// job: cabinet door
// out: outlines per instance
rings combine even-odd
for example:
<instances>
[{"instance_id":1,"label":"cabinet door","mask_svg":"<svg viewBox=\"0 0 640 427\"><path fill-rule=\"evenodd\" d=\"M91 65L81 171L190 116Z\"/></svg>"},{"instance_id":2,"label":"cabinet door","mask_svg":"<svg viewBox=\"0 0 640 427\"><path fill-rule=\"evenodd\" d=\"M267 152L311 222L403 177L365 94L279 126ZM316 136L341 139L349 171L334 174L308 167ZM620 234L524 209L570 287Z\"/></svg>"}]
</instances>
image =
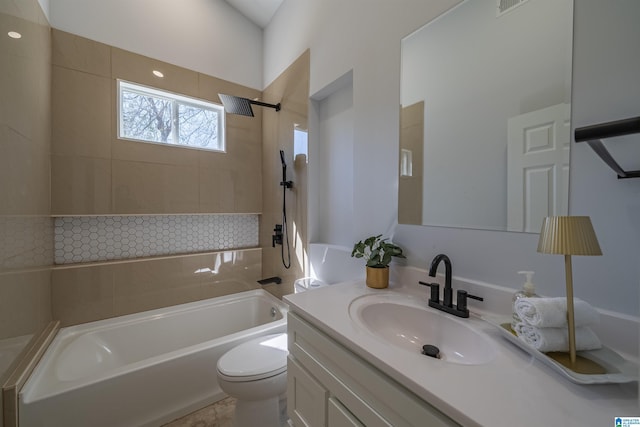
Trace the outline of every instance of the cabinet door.
<instances>
[{"instance_id":1,"label":"cabinet door","mask_svg":"<svg viewBox=\"0 0 640 427\"><path fill-rule=\"evenodd\" d=\"M287 367L287 408L288 414L292 422L295 427L326 427L326 408L328 396L328 392L308 372L289 356Z\"/></svg>"},{"instance_id":2,"label":"cabinet door","mask_svg":"<svg viewBox=\"0 0 640 427\"><path fill-rule=\"evenodd\" d=\"M333 397L328 399L328 427L366 427L352 415L340 402Z\"/></svg>"}]
</instances>

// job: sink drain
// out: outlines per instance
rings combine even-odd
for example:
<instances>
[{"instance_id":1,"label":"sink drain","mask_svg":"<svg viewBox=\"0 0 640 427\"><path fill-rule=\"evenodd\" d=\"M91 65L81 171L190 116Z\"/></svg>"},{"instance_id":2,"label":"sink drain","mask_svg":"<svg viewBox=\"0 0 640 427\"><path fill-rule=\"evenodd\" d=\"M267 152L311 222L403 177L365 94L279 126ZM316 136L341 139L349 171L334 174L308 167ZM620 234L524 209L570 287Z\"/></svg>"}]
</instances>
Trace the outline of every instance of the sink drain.
<instances>
[{"instance_id":1,"label":"sink drain","mask_svg":"<svg viewBox=\"0 0 640 427\"><path fill-rule=\"evenodd\" d=\"M437 346L426 344L428 345L423 345L422 350L422 354L426 355L427 356L435 358L440 359L440 351L438 347Z\"/></svg>"}]
</instances>

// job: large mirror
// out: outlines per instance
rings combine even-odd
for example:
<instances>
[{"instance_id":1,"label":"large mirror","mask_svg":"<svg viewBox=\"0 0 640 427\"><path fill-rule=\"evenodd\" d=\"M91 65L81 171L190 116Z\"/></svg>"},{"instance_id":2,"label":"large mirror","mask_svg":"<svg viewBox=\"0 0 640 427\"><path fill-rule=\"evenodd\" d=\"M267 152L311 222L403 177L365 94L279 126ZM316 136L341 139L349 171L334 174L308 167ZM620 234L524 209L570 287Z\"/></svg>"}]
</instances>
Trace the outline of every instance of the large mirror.
<instances>
[{"instance_id":1,"label":"large mirror","mask_svg":"<svg viewBox=\"0 0 640 427\"><path fill-rule=\"evenodd\" d=\"M542 220L547 215L567 215L568 194L573 0L526 0L505 2L493 0L466 0L402 40L400 165L399 170L399 223L539 233Z\"/></svg>"}]
</instances>

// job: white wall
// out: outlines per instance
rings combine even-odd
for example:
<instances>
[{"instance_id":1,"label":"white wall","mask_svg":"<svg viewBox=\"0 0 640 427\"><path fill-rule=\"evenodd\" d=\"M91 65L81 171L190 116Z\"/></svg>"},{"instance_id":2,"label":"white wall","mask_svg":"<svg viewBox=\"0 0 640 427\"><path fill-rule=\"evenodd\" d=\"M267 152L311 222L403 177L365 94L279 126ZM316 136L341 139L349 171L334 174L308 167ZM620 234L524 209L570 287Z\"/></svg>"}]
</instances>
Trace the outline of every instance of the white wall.
<instances>
[{"instance_id":1,"label":"white wall","mask_svg":"<svg viewBox=\"0 0 640 427\"><path fill-rule=\"evenodd\" d=\"M50 3L50 23L52 27L153 58L260 90L264 88L262 80L262 30L222 0L108 0L55 0Z\"/></svg>"},{"instance_id":2,"label":"white wall","mask_svg":"<svg viewBox=\"0 0 640 427\"><path fill-rule=\"evenodd\" d=\"M393 1L286 0L265 32L265 82L272 80L308 46L311 50L311 95L315 94L347 72L353 70L354 135L353 192L355 222L352 231L355 237L385 232L397 209L397 174L399 119L400 39L454 4L455 0L430 1L414 0ZM572 164L570 213L591 215L605 253L604 257L574 257L575 294L599 307L638 316L639 241L640 219L638 200L640 181L617 182L593 154L578 146L574 151ZM535 278L541 293L548 295L562 295L564 291L564 269L562 257L536 253L537 235L527 234L401 225L397 227L394 239L407 249L410 264L425 267L438 252L446 252L452 257L455 274L504 286L519 287L522 280L515 272L525 269L537 270ZM603 4L598 0L576 0L575 69L586 62L589 66L617 50L623 55L633 56L638 44L638 26L632 23L637 19L640 2L617 0ZM630 88L640 74L636 58L623 58L623 65L603 64L586 74L576 70L573 85L574 123L613 118L607 117L610 104L637 104L638 94ZM591 37L602 37L603 52L590 53ZM593 100L611 87L616 88L605 96L611 101L601 106ZM606 23L602 21L600 7L613 16ZM619 43L608 47L606 41L620 37ZM340 214L341 206L334 206L334 213ZM640 112L626 111L633 116Z\"/></svg>"},{"instance_id":3,"label":"white wall","mask_svg":"<svg viewBox=\"0 0 640 427\"><path fill-rule=\"evenodd\" d=\"M348 247L353 245L351 230L355 221L353 207L353 182L354 178L352 168L354 162L353 153L353 84L349 82L319 101L319 117L316 137L317 157L309 159L317 166L315 170L320 173L314 174L318 194L310 194L309 198L318 199L318 233L309 237L312 242L327 242ZM338 211L334 206L341 206Z\"/></svg>"},{"instance_id":4,"label":"white wall","mask_svg":"<svg viewBox=\"0 0 640 427\"><path fill-rule=\"evenodd\" d=\"M571 145L570 208L572 215L590 215L603 252L603 257L574 257L574 281L578 291L580 284L587 284L591 286L585 293L594 301L602 301L610 309L637 315L640 284L640 178L618 180L615 173L584 143ZM624 0L605 2L594 0L577 0L575 6L575 37L573 75L573 102L572 125L577 127L640 116L640 24L640 2ZM635 143L633 153L628 152L626 158L618 156L616 160L635 170L640 170L640 133L627 138ZM615 149L616 141L604 141Z\"/></svg>"},{"instance_id":5,"label":"white wall","mask_svg":"<svg viewBox=\"0 0 640 427\"><path fill-rule=\"evenodd\" d=\"M50 20L50 0L38 0L38 2L40 5L47 20Z\"/></svg>"}]
</instances>

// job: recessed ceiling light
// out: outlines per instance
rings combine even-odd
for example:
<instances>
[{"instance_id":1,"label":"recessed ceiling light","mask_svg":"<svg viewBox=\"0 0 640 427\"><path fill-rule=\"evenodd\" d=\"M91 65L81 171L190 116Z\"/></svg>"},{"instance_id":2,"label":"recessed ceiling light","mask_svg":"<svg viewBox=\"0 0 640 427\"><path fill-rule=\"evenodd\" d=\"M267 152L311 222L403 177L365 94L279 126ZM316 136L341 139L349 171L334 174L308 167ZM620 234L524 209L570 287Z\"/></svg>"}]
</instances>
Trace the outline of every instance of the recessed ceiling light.
<instances>
[{"instance_id":1,"label":"recessed ceiling light","mask_svg":"<svg viewBox=\"0 0 640 427\"><path fill-rule=\"evenodd\" d=\"M155 70L153 70L153 74L156 76L161 78L165 76L164 75L161 71Z\"/></svg>"},{"instance_id":2,"label":"recessed ceiling light","mask_svg":"<svg viewBox=\"0 0 640 427\"><path fill-rule=\"evenodd\" d=\"M8 34L9 37L16 39L19 39L23 36L19 33L14 31L9 31Z\"/></svg>"}]
</instances>

